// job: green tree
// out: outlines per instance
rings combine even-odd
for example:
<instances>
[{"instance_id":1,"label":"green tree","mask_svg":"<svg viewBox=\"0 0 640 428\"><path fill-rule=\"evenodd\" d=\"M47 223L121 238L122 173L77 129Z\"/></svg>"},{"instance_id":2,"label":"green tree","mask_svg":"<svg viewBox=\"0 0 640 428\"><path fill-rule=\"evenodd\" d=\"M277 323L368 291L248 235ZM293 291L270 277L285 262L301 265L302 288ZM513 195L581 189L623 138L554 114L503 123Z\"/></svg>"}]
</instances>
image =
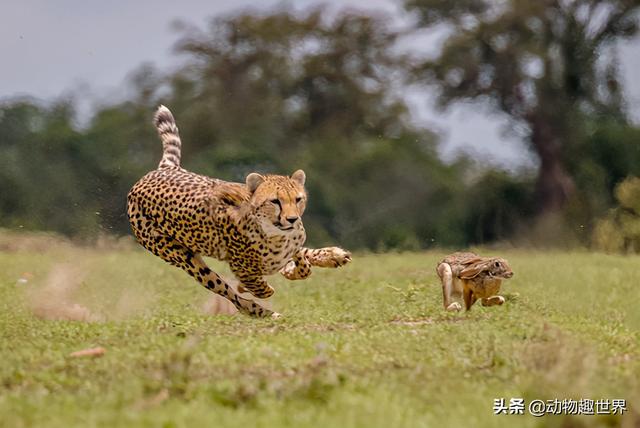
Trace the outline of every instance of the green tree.
<instances>
[{"instance_id":1,"label":"green tree","mask_svg":"<svg viewBox=\"0 0 640 428\"><path fill-rule=\"evenodd\" d=\"M567 164L572 157L582 155L575 150L585 138L587 117L608 116L624 122L624 106L615 59L615 41L637 34L637 12L640 6L637 0L543 0L539 1L511 0L500 2L485 0L463 0L452 3L439 0L406 0L406 8L418 13L420 27L429 29L445 23L450 34L437 58L423 62L415 69L422 80L439 88L439 101L445 106L456 102L472 100L488 102L496 111L508 115L514 126L524 130L524 135L541 162L535 188L540 212L552 212L564 207L575 191L575 177Z\"/></svg>"},{"instance_id":2,"label":"green tree","mask_svg":"<svg viewBox=\"0 0 640 428\"><path fill-rule=\"evenodd\" d=\"M43 107L30 100L20 100L0 106L0 178L0 217L3 225L29 229L54 230L67 234L81 235L97 229L99 222L97 218L98 206L91 197L91 188L94 176L89 165L93 163L84 143L82 134L73 127L73 109L71 101L54 102L50 107Z\"/></svg>"},{"instance_id":3,"label":"green tree","mask_svg":"<svg viewBox=\"0 0 640 428\"><path fill-rule=\"evenodd\" d=\"M205 30L184 26L176 49L183 59L179 70L165 73L143 64L130 79L131 97L124 102L100 108L84 130L74 126L73 101L44 106L32 102L5 103L0 110L0 220L2 225L54 230L76 236L90 236L102 231L130 234L125 214L126 194L135 181L158 164L162 150L150 120L159 103L169 105L177 119L183 141L183 166L195 172L240 182L249 171L289 173L300 167L307 172L310 203L304 218L310 241L317 244L336 241L351 248L415 248L434 244L449 245L465 242L459 193L464 188L457 165L443 165L436 153L437 136L410 123L407 106L397 90L406 77L406 59L393 52L397 35L385 25L385 19L346 13L330 19L320 10L299 14L282 11L256 16L247 13L212 21Z\"/></svg>"},{"instance_id":4,"label":"green tree","mask_svg":"<svg viewBox=\"0 0 640 428\"><path fill-rule=\"evenodd\" d=\"M436 240L440 243L460 242L461 238L455 226L458 217L450 212L456 191L461 185L454 168L443 164L436 155L436 137L426 129L417 128L410 123L407 106L396 90L406 77L406 59L393 52L397 34L386 27L384 20L356 14L344 14L330 20L317 10L299 15L284 11L262 16L243 14L230 18L213 20L206 31L186 27L176 49L187 58L184 67L169 78L170 94L161 98L173 108L184 132L185 162L191 169L227 179L241 180L247 172L254 170L285 173L299 166L307 170L311 203L305 220L312 241L321 242L338 239L346 245L374 247L425 246Z\"/></svg>"},{"instance_id":5,"label":"green tree","mask_svg":"<svg viewBox=\"0 0 640 428\"><path fill-rule=\"evenodd\" d=\"M615 189L615 194L617 206L609 211L607 215L602 218L597 222L593 235L593 242L597 249L609 252L640 252L640 178L636 177L629 177L617 185Z\"/></svg>"}]
</instances>

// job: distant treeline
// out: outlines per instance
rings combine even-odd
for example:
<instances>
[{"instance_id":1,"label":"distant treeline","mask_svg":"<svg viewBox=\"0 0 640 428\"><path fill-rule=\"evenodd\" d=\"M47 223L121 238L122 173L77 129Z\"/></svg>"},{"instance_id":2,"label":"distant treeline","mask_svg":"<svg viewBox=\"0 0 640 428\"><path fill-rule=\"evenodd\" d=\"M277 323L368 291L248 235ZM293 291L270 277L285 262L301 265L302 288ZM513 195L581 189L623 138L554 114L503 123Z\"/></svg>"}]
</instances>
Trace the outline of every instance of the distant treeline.
<instances>
[{"instance_id":1,"label":"distant treeline","mask_svg":"<svg viewBox=\"0 0 640 428\"><path fill-rule=\"evenodd\" d=\"M516 0L505 3L505 10L492 21L483 21L493 1L460 2L459 10L437 0L407 1L407 8L421 17L415 31L438 24L461 26L461 17L471 17L446 41L438 58L427 60L398 51L398 39L408 32L389 29L383 18L346 13L330 19L320 10L304 13L281 11L258 15L244 14L213 20L206 31L185 26L175 48L184 60L178 71L164 72L145 64L132 77L132 94L126 102L99 108L86 126L77 126L74 99L40 103L26 98L0 103L0 227L55 231L81 239L91 239L102 233L129 234L125 211L126 194L135 181L158 164L162 148L150 120L158 104L169 105L177 120L183 141L183 166L195 172L239 182L251 171L288 174L299 168L306 170L309 204L304 220L310 240L315 246L334 241L353 249L422 248L432 246L458 246L502 240L567 239L588 242L594 222L613 205L613 188L628 175L640 175L640 130L629 123L614 58L604 64L599 60L615 40L636 34L635 5L612 1L607 27L584 33L571 17L585 14L551 2L514 11ZM540 161L540 171L509 175L466 156L445 164L437 155L438 138L433 132L412 123L402 94L409 85L424 85L437 92L443 105L466 100L486 102L508 116ZM569 25L538 36L529 27L544 32L549 19Z\"/></svg>"}]
</instances>

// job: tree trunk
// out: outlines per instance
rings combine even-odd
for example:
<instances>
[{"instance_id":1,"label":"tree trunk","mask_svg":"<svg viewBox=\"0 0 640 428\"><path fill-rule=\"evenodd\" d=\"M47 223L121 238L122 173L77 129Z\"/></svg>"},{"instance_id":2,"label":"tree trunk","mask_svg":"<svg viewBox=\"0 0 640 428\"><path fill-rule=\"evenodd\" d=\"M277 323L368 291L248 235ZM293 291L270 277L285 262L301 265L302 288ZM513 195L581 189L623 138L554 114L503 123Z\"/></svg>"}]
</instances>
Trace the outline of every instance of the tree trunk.
<instances>
[{"instance_id":1,"label":"tree trunk","mask_svg":"<svg viewBox=\"0 0 640 428\"><path fill-rule=\"evenodd\" d=\"M561 136L553 129L550 119L537 117L530 121L532 133L531 142L541 161L536 184L536 196L538 203L539 214L544 214L556 212L562 209L575 191L575 186L572 178L564 167L561 151Z\"/></svg>"}]
</instances>

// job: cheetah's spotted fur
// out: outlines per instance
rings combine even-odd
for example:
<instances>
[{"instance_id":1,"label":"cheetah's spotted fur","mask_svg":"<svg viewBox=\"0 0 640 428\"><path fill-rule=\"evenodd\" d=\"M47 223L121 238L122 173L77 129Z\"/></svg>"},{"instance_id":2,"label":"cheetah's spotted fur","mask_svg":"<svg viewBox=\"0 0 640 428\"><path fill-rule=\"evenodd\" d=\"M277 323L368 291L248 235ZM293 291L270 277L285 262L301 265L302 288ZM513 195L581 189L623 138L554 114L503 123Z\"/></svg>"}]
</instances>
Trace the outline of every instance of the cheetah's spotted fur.
<instances>
[{"instance_id":1,"label":"cheetah's spotted fur","mask_svg":"<svg viewBox=\"0 0 640 428\"><path fill-rule=\"evenodd\" d=\"M305 174L301 169L289 176L249 174L244 184L227 182L192 173L180 167L181 140L172 114L165 106L159 106L154 121L163 144L163 156L157 170L150 172L137 182L128 194L127 212L134 234L141 245L164 260L184 270L208 289L229 299L241 312L260 317L279 315L248 299L243 298L217 274L207 267L201 256L209 256L228 262L232 271L240 282L239 292L247 291L259 298L268 298L275 292L263 277L280 271L287 279L303 279L310 276L310 266L339 267L351 261L350 253L337 247L310 249L302 247L306 238L301 218L306 205Z\"/></svg>"}]
</instances>

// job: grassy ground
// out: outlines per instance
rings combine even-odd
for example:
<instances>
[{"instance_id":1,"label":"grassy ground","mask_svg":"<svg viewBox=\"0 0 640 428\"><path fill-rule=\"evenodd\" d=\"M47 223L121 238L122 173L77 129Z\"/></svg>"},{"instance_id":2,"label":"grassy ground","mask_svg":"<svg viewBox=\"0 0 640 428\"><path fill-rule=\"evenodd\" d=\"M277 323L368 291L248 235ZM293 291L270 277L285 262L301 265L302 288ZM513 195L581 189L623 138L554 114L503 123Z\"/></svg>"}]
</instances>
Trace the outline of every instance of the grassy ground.
<instances>
[{"instance_id":1,"label":"grassy ground","mask_svg":"<svg viewBox=\"0 0 640 428\"><path fill-rule=\"evenodd\" d=\"M0 253L0 426L15 427L119 426L180 427L216 426L245 427L329 427L638 426L640 422L640 314L636 305L640 292L640 258L581 253L503 251L516 274L503 288L507 303L501 307L485 308L478 304L469 313L447 314L441 308L441 293L433 267L443 253L357 255L352 265L337 271L317 270L308 281L292 282L276 277L273 307L285 316L277 321L205 314L209 294L183 273L140 250L83 250L64 247ZM626 399L628 410L624 416L545 416L493 415L493 400L500 397L534 399ZM107 352L99 358L71 358L69 353L94 346L103 346Z\"/></svg>"}]
</instances>

